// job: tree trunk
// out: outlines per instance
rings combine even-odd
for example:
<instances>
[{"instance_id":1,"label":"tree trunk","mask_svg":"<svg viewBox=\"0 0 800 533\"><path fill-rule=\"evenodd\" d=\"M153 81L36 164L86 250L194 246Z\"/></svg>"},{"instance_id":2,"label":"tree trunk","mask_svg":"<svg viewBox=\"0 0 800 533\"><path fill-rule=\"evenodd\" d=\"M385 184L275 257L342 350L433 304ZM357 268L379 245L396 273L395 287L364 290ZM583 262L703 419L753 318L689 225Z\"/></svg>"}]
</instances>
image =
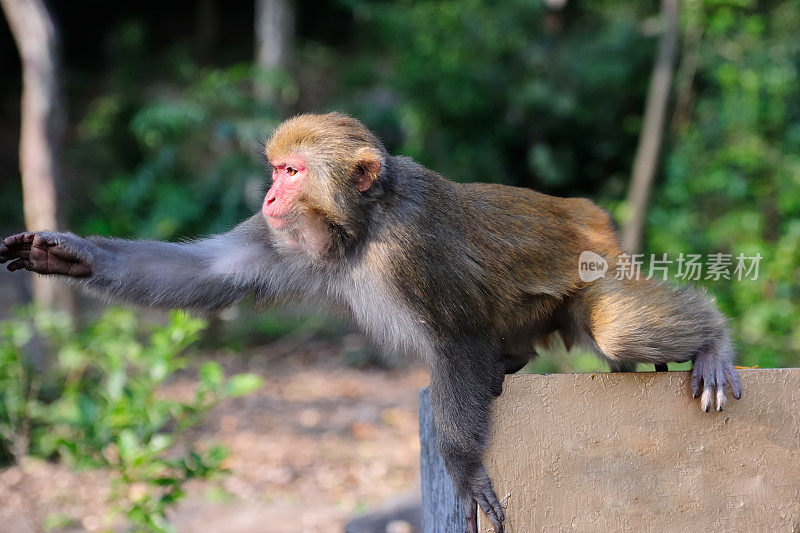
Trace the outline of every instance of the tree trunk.
<instances>
[{"instance_id":1,"label":"tree trunk","mask_svg":"<svg viewBox=\"0 0 800 533\"><path fill-rule=\"evenodd\" d=\"M291 49L294 33L294 11L290 0L256 0L255 12L255 54L256 64L261 71L256 84L256 96L261 100L277 104L275 90L265 75L277 69L287 69L290 59Z\"/></svg>"},{"instance_id":2,"label":"tree trunk","mask_svg":"<svg viewBox=\"0 0 800 533\"><path fill-rule=\"evenodd\" d=\"M693 108L693 86L696 73L700 63L701 46L704 29L702 15L704 7L701 0L686 0L684 4L685 13L684 17L685 25L681 58L678 65L675 78L675 102L672 121L672 131L679 134L689 124Z\"/></svg>"},{"instance_id":3,"label":"tree trunk","mask_svg":"<svg viewBox=\"0 0 800 533\"><path fill-rule=\"evenodd\" d=\"M214 0L201 0L197 3L196 26L196 33L195 37L196 47L196 55L199 62L203 64L209 63L213 56L213 52L216 47L218 38L218 17L217 8Z\"/></svg>"},{"instance_id":4,"label":"tree trunk","mask_svg":"<svg viewBox=\"0 0 800 533\"><path fill-rule=\"evenodd\" d=\"M673 74L673 68L676 46L678 27L679 0L662 0L661 15L663 30L659 43L657 55L651 78L641 133L635 157L632 176L627 203L630 215L623 232L622 245L624 250L631 253L638 252L641 246L649 199L662 140L663 127Z\"/></svg>"},{"instance_id":5,"label":"tree trunk","mask_svg":"<svg viewBox=\"0 0 800 533\"><path fill-rule=\"evenodd\" d=\"M63 129L63 116L59 96L58 69L58 42L56 30L51 16L42 0L0 0L0 2L17 45L21 59L23 82L22 88L20 146L19 153L23 195L23 207L26 227L29 231L58 229L57 196L58 167ZM34 275L32 281L34 301L44 306L72 310L72 300L68 288L50 278Z\"/></svg>"}]
</instances>

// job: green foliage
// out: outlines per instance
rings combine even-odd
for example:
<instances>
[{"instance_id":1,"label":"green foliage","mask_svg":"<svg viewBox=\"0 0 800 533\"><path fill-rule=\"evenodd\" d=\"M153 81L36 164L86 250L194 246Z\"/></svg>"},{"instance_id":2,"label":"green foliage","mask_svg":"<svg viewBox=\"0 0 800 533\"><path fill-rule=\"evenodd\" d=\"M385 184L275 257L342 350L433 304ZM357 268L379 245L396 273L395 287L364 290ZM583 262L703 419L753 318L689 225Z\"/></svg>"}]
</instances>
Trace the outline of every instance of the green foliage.
<instances>
[{"instance_id":1,"label":"green foliage","mask_svg":"<svg viewBox=\"0 0 800 533\"><path fill-rule=\"evenodd\" d=\"M131 234L162 239L225 230L254 211L263 188L264 170L257 154L264 132L276 124L273 113L248 96L247 89L252 81L250 69L244 65L221 70L198 71L185 85L176 87L168 94L143 102L134 110L129 123L129 130L139 151L140 159L131 170L120 169L104 180L94 198L100 211L88 216L84 230L92 233ZM103 122L119 120L118 114L107 112L104 99L85 118L85 146L97 149L98 138L90 132L104 132Z\"/></svg>"},{"instance_id":2,"label":"green foliage","mask_svg":"<svg viewBox=\"0 0 800 533\"><path fill-rule=\"evenodd\" d=\"M473 0L368 2L351 0L356 15L367 31L363 48L389 59L381 61L369 54L362 62L372 65L373 75L355 79L360 84L358 98L345 101L356 113L378 127L384 138L397 139L398 149L456 180L502 182L571 195L619 192L624 186L638 132L638 125L652 59L654 38L643 35L638 24L650 11L639 12L634 3L592 2L556 11L547 9L544 2L514 1L499 3ZM400 136L392 131L391 124L400 128Z\"/></svg>"},{"instance_id":3,"label":"green foliage","mask_svg":"<svg viewBox=\"0 0 800 533\"><path fill-rule=\"evenodd\" d=\"M141 24L132 22L122 27L112 48L116 57L111 75L110 89L92 101L80 118L77 140L69 151L73 171L91 186L85 192L92 204L84 213L82 204L75 206L75 220L82 220L81 231L88 233L122 235L167 239L225 230L258 209L264 188L265 175L263 158L260 154L264 137L277 123L275 108L253 96L255 85L272 87L278 96L291 99L296 91L292 82L279 72L261 73L248 64L236 64L223 68L201 68L179 45L162 54L148 54L145 49L147 35Z\"/></svg>"},{"instance_id":4,"label":"green foliage","mask_svg":"<svg viewBox=\"0 0 800 533\"><path fill-rule=\"evenodd\" d=\"M154 330L144 342L140 338L140 328L132 312L112 309L100 320L83 331L75 332L63 315L40 312L32 317L0 322L0 449L6 457L20 460L26 453L45 458L57 457L77 467L109 468L114 476L111 499L115 506L137 530L171 531L165 512L183 496L185 483L192 479L208 479L225 471L221 464L229 452L218 445L202 451L179 440L186 431L199 426L206 412L224 398L245 395L261 386L260 378L252 374L241 374L226 378L218 362L206 362L198 371L199 381L191 399L179 400L165 397L161 389L167 380L187 364L180 354L196 340L204 322L179 312L172 314L168 325ZM57 359L47 373L33 372L27 350L35 331L56 349Z\"/></svg>"},{"instance_id":5,"label":"green foliage","mask_svg":"<svg viewBox=\"0 0 800 533\"><path fill-rule=\"evenodd\" d=\"M800 365L800 336L795 325L800 321L800 157L800 96L798 92L800 45L795 37L800 31L800 3L794 1L756 9L753 2L718 1L711 4L697 4L686 22L706 29L698 51L701 59L695 82L702 90L698 93L693 116L679 131L666 161L666 179L655 199L648 231L649 247L653 252L730 253L763 256L757 281L722 280L708 283L732 321L739 343L740 359L744 365L783 366Z\"/></svg>"}]
</instances>

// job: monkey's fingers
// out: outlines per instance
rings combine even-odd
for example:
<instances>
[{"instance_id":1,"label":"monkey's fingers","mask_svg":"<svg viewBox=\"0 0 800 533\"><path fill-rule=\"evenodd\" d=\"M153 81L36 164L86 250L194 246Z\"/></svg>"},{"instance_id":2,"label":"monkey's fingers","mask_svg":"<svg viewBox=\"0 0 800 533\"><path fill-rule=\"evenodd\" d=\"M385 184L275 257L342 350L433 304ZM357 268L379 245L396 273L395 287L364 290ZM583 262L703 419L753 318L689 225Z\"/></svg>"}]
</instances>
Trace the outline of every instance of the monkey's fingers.
<instances>
[{"instance_id":1,"label":"monkey's fingers","mask_svg":"<svg viewBox=\"0 0 800 533\"><path fill-rule=\"evenodd\" d=\"M0 264L5 263L18 257L19 257L18 252L14 249L9 248L3 244L0 244Z\"/></svg>"},{"instance_id":2,"label":"monkey's fingers","mask_svg":"<svg viewBox=\"0 0 800 533\"><path fill-rule=\"evenodd\" d=\"M477 520L477 510L478 508L476 500L470 497L464 501L462 500L464 507L466 518L466 533L478 533Z\"/></svg>"},{"instance_id":3,"label":"monkey's fingers","mask_svg":"<svg viewBox=\"0 0 800 533\"><path fill-rule=\"evenodd\" d=\"M496 533L503 533L504 529L503 523L505 518L503 509L500 503L491 487L486 488L475 495L475 500L480 507L486 514L493 525Z\"/></svg>"},{"instance_id":4,"label":"monkey's fingers","mask_svg":"<svg viewBox=\"0 0 800 533\"><path fill-rule=\"evenodd\" d=\"M741 399L742 393L742 388L739 376L732 364L729 364L724 367L724 373L727 383L731 388L734 399Z\"/></svg>"},{"instance_id":5,"label":"monkey's fingers","mask_svg":"<svg viewBox=\"0 0 800 533\"><path fill-rule=\"evenodd\" d=\"M3 239L3 244L10 248L21 246L26 244L29 246L33 242L35 234L34 232L24 232L9 236Z\"/></svg>"},{"instance_id":6,"label":"monkey's fingers","mask_svg":"<svg viewBox=\"0 0 800 533\"><path fill-rule=\"evenodd\" d=\"M695 398L700 397L700 404L703 411L708 412L713 404L717 411L722 411L727 401L724 390L726 385L731 387L734 398L741 399L741 383L731 363L713 354L703 353L697 357L694 365L692 379L692 393Z\"/></svg>"},{"instance_id":7,"label":"monkey's fingers","mask_svg":"<svg viewBox=\"0 0 800 533\"><path fill-rule=\"evenodd\" d=\"M34 271L34 268L30 261L23 259L18 259L7 265L7 269L12 272L23 269L27 270Z\"/></svg>"},{"instance_id":8,"label":"monkey's fingers","mask_svg":"<svg viewBox=\"0 0 800 533\"><path fill-rule=\"evenodd\" d=\"M504 511L494 491L489 477L482 465L476 476L477 480L473 482L471 498L485 513L494 526L496 533L503 533ZM465 501L465 510L467 510L467 506ZM470 515L467 515L468 521Z\"/></svg>"},{"instance_id":9,"label":"monkey's fingers","mask_svg":"<svg viewBox=\"0 0 800 533\"><path fill-rule=\"evenodd\" d=\"M0 263L4 263L18 258L29 250L33 242L34 234L30 232L25 232L4 238L0 246Z\"/></svg>"}]
</instances>

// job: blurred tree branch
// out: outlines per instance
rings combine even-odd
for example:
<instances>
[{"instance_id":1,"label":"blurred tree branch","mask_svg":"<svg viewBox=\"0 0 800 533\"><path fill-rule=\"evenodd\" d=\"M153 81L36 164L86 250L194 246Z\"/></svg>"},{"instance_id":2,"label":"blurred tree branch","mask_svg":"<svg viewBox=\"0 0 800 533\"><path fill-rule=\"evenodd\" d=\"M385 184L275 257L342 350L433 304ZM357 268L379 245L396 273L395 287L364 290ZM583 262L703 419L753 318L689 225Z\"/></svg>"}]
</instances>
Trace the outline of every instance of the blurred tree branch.
<instances>
[{"instance_id":1,"label":"blurred tree branch","mask_svg":"<svg viewBox=\"0 0 800 533\"><path fill-rule=\"evenodd\" d=\"M197 59L202 64L210 62L218 42L218 38L219 30L218 25L219 18L216 4L214 0L201 0L197 3L196 14L196 22L195 43Z\"/></svg>"},{"instance_id":2,"label":"blurred tree branch","mask_svg":"<svg viewBox=\"0 0 800 533\"><path fill-rule=\"evenodd\" d=\"M652 73L639 142L635 156L627 203L630 215L623 231L622 244L625 251L632 253L638 252L641 246L649 198L652 187L663 134L663 127L673 75L673 66L677 41L679 8L680 0L662 0L661 9L661 20L663 31L659 42L657 54Z\"/></svg>"},{"instance_id":3,"label":"blurred tree branch","mask_svg":"<svg viewBox=\"0 0 800 533\"><path fill-rule=\"evenodd\" d=\"M256 0L255 11L255 54L256 64L263 73L256 78L260 81L256 84L256 95L260 100L275 104L276 97L274 89L268 78L263 76L279 69L286 69L289 63L294 36L294 7L291 0Z\"/></svg>"},{"instance_id":4,"label":"blurred tree branch","mask_svg":"<svg viewBox=\"0 0 800 533\"><path fill-rule=\"evenodd\" d=\"M20 54L23 81L21 104L21 123L19 152L23 194L23 208L26 227L30 231L58 229L57 190L60 155L64 124L59 81L58 36L51 16L42 0L0 0L4 12ZM33 276L33 295L38 304L72 310L71 292L63 285L49 278Z\"/></svg>"},{"instance_id":5,"label":"blurred tree branch","mask_svg":"<svg viewBox=\"0 0 800 533\"><path fill-rule=\"evenodd\" d=\"M675 105L672 120L672 131L679 132L684 129L689 122L693 107L693 88L695 76L700 65L700 52L704 28L702 20L703 7L702 0L686 0L684 15L685 22L683 37L683 48L675 79L676 92Z\"/></svg>"}]
</instances>

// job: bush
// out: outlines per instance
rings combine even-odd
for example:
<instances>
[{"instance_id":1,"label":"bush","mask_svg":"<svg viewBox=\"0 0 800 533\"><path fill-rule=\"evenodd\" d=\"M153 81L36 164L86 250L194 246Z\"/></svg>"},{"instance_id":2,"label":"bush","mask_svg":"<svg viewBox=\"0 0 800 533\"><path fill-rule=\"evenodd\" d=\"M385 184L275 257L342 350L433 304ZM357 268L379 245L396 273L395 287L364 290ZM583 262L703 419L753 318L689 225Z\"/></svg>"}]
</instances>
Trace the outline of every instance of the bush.
<instances>
[{"instance_id":1,"label":"bush","mask_svg":"<svg viewBox=\"0 0 800 533\"><path fill-rule=\"evenodd\" d=\"M261 379L252 374L239 374L226 379L218 362L206 362L200 368L194 397L187 401L164 398L158 390L178 370L186 366L185 349L196 340L205 323L178 311L171 315L168 325L155 329L144 342L140 338L141 329L132 311L110 310L100 320L82 331L75 331L65 315L40 312L0 323L0 451L7 460L20 460L26 455L60 459L76 467L109 468L113 475L112 505L138 530L171 531L165 512L184 495L184 484L191 479L208 479L223 473L222 463L229 452L219 445L204 450L178 443L182 434L200 424L207 411L222 399L246 394L260 387ZM51 345L57 357L47 372L36 372L31 365L30 342L36 336Z\"/></svg>"},{"instance_id":2,"label":"bush","mask_svg":"<svg viewBox=\"0 0 800 533\"><path fill-rule=\"evenodd\" d=\"M278 124L278 116L273 106L256 98L253 89L256 84L266 84L282 95L292 93L293 84L278 73L268 77L249 64L237 64L223 68L201 68L192 59L174 51L153 57L138 49L134 41L125 45L129 55L146 64L144 78L132 84L129 80L131 61L120 58L110 76L110 88L91 102L80 118L75 141L68 147L69 166L78 181L75 187L88 201L73 201L71 219L82 221L78 229L83 233L168 239L185 238L207 233L225 231L260 208L266 179L264 158L261 154L265 135Z\"/></svg>"},{"instance_id":3,"label":"bush","mask_svg":"<svg viewBox=\"0 0 800 533\"><path fill-rule=\"evenodd\" d=\"M800 319L800 161L800 99L796 88L800 77L800 47L794 37L800 29L797 1L758 8L733 1L698 5L693 14L705 32L697 50L701 60L695 84L702 89L697 96L692 120L680 130L666 159L665 181L655 196L648 223L649 251L700 253L710 252L763 257L757 281L721 280L708 283L731 320L738 341L741 364L767 367L800 365L800 333L796 325Z\"/></svg>"}]
</instances>

